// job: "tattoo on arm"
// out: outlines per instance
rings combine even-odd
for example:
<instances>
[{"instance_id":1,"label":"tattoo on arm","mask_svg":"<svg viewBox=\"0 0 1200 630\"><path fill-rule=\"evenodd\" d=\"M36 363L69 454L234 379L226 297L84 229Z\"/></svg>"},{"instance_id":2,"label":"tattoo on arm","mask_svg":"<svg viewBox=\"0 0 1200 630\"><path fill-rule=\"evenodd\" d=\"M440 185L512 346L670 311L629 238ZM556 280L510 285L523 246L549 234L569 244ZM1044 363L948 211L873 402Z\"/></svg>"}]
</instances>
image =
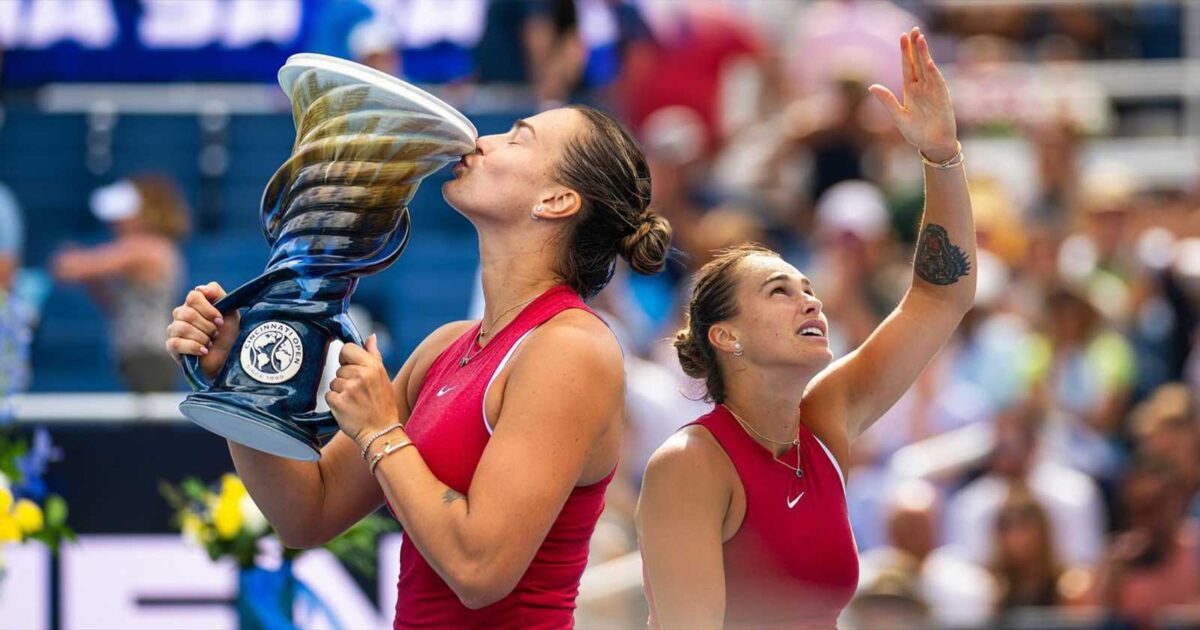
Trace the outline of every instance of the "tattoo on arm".
<instances>
[{"instance_id":1,"label":"tattoo on arm","mask_svg":"<svg viewBox=\"0 0 1200 630\"><path fill-rule=\"evenodd\" d=\"M944 286L956 283L958 279L970 273L970 263L966 254L949 240L948 234L944 227L936 224L926 224L918 243L914 263L914 272L923 280L932 284Z\"/></svg>"},{"instance_id":2,"label":"tattoo on arm","mask_svg":"<svg viewBox=\"0 0 1200 630\"><path fill-rule=\"evenodd\" d=\"M462 494L452 489L447 489L444 493L442 498L444 505L449 505L459 500L465 500L467 498Z\"/></svg>"}]
</instances>

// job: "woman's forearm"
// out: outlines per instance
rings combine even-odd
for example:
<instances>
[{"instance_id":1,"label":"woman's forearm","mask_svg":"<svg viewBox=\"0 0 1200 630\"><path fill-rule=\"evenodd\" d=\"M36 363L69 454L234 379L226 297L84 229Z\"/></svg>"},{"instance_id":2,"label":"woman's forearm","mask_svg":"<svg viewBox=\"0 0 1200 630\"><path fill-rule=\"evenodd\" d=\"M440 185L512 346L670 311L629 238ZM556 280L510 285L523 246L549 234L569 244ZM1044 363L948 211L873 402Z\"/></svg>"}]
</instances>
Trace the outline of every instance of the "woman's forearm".
<instances>
[{"instance_id":1,"label":"woman's forearm","mask_svg":"<svg viewBox=\"0 0 1200 630\"><path fill-rule=\"evenodd\" d=\"M939 168L929 165L925 165L926 200L923 223L914 258L914 290L924 291L968 309L974 300L977 272L976 245L971 203L964 166L960 165L947 168ZM957 153L957 147L928 148L925 153L930 160L940 162L953 158Z\"/></svg>"},{"instance_id":2,"label":"woman's forearm","mask_svg":"<svg viewBox=\"0 0 1200 630\"><path fill-rule=\"evenodd\" d=\"M257 506L278 534L286 547L305 548L321 543L320 515L324 492L324 485L319 462L304 462L276 456L229 441L229 449L237 472Z\"/></svg>"}]
</instances>

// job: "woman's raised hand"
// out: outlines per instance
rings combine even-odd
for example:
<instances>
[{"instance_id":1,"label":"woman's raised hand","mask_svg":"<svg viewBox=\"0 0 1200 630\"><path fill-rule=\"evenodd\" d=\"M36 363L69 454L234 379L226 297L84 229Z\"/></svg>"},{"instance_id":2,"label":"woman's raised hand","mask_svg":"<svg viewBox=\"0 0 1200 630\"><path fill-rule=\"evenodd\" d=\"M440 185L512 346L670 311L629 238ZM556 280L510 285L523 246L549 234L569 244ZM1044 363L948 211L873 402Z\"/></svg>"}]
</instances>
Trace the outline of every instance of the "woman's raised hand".
<instances>
[{"instance_id":1,"label":"woman's raised hand","mask_svg":"<svg viewBox=\"0 0 1200 630\"><path fill-rule=\"evenodd\" d=\"M901 62L904 82L902 102L886 87L876 84L869 87L869 91L876 96L887 110L905 139L920 150L929 160L940 162L953 158L958 153L956 122L946 81L931 56L926 36L916 27L900 37Z\"/></svg>"},{"instance_id":2,"label":"woman's raised hand","mask_svg":"<svg viewBox=\"0 0 1200 630\"><path fill-rule=\"evenodd\" d=\"M213 305L225 295L223 288L214 281L197 287L189 292L184 303L172 311L173 320L167 329L166 349L177 362L181 355L200 356L200 368L209 379L215 377L225 362L238 334L240 317L236 311L231 312L228 317L223 316Z\"/></svg>"}]
</instances>

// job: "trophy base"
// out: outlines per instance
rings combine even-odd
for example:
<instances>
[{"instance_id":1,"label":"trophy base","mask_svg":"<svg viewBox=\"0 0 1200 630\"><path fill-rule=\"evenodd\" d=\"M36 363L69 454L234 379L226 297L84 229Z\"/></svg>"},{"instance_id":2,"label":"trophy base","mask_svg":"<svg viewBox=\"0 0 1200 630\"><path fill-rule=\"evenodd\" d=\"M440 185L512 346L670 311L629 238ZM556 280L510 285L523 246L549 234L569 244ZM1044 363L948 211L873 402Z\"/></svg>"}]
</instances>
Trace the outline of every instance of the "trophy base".
<instances>
[{"instance_id":1,"label":"trophy base","mask_svg":"<svg viewBox=\"0 0 1200 630\"><path fill-rule=\"evenodd\" d=\"M209 431L250 448L289 459L317 462L320 458L320 445L316 438L283 419L274 416L254 407L243 407L202 395L192 394L180 404L179 409L184 416Z\"/></svg>"}]
</instances>

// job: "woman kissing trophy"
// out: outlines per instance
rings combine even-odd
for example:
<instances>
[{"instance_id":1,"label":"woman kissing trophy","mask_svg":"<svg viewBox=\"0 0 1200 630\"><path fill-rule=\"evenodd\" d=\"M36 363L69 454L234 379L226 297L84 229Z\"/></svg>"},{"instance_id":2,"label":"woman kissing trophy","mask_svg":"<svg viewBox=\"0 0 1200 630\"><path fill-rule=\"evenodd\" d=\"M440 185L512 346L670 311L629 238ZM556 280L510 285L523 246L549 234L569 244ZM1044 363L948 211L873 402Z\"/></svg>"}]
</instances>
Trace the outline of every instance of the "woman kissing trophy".
<instances>
[{"instance_id":1,"label":"woman kissing trophy","mask_svg":"<svg viewBox=\"0 0 1200 630\"><path fill-rule=\"evenodd\" d=\"M381 271L393 263L403 251L410 233L409 203L423 178L474 150L478 131L465 116L435 97L400 80L359 64L318 54L296 54L279 71L279 82L291 101L296 135L290 158L272 175L261 200L261 224L271 253L264 273L229 293L214 306L223 313L241 308L241 328L229 358L211 382L203 375L196 356L182 356L185 375L194 390L179 406L183 415L208 430L251 448L298 460L318 460L321 440L339 429L330 412L314 412L328 345L334 339L362 345L362 340L345 312L360 277Z\"/></svg>"}]
</instances>

